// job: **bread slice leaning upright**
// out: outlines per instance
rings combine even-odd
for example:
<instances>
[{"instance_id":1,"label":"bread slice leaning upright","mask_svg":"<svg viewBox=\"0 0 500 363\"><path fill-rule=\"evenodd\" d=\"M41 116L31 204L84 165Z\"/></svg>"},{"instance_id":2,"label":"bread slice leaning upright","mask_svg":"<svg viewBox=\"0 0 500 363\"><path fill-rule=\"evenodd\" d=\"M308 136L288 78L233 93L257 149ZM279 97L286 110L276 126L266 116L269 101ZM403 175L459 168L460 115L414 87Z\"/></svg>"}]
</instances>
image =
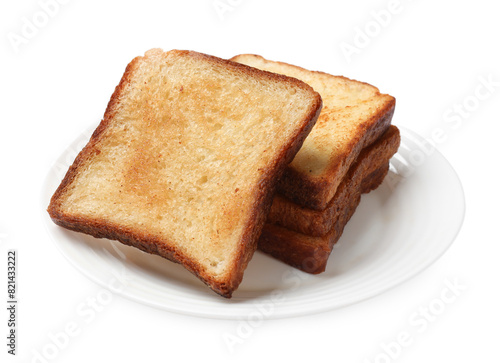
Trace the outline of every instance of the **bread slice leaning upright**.
<instances>
[{"instance_id":1,"label":"bread slice leaning upright","mask_svg":"<svg viewBox=\"0 0 500 363\"><path fill-rule=\"evenodd\" d=\"M311 87L295 79L262 71L240 64L195 52L174 50L169 52L153 49L134 59L128 66L108 105L103 119L86 146L79 154L50 201L48 212L55 223L72 230L115 240L180 263L221 296L230 297L242 280L244 271L254 252L271 203L275 186L285 167L294 157L320 114L322 99Z\"/></svg>"}]
</instances>

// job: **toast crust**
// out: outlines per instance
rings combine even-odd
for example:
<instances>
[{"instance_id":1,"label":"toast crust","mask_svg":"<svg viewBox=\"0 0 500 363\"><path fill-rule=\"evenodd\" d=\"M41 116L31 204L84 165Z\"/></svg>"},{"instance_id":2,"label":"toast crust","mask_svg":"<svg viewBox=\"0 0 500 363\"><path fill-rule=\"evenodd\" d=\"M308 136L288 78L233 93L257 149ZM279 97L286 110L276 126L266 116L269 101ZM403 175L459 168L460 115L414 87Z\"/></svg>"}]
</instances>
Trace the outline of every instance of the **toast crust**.
<instances>
[{"instance_id":1,"label":"toast crust","mask_svg":"<svg viewBox=\"0 0 500 363\"><path fill-rule=\"evenodd\" d=\"M291 266L311 274L318 274L324 272L330 255L334 246L340 238L347 223L354 213L361 200L361 192L355 194L349 199L343 201L341 208L331 230L326 235L319 237L314 237L295 232L280 226L267 223L263 229L258 246L260 250ZM389 165L388 164L378 169L362 183L365 188L362 193L366 193L377 188L381 184L389 169Z\"/></svg>"},{"instance_id":2,"label":"toast crust","mask_svg":"<svg viewBox=\"0 0 500 363\"><path fill-rule=\"evenodd\" d=\"M275 224L306 235L319 237L328 233L332 228L339 208L338 201L340 196L336 194L330 201L325 209L320 211L303 207L278 194L274 198L268 218L267 223ZM357 183L362 183L365 176L374 172L379 167L380 163L389 160L397 151L400 141L399 133L395 126L390 126L390 128L373 144L363 149L347 174L343 182L354 185L351 187L342 189L355 188Z\"/></svg>"},{"instance_id":3,"label":"toast crust","mask_svg":"<svg viewBox=\"0 0 500 363\"><path fill-rule=\"evenodd\" d=\"M278 179L283 173L286 166L298 151L320 114L322 103L321 96L305 83L292 78L258 70L244 65L197 52L173 50L171 54L186 55L204 60L244 75L286 83L292 87L298 87L314 95L314 100L305 116L297 127L293 135L261 172L260 179L252 192L253 203L251 207L251 212L248 216L242 237L239 243L238 254L232 266L230 275L217 280L211 275L194 259L182 252L171 243L152 234L135 230L100 218L81 217L67 213L61 207L61 202L69 187L78 175L80 169L94 154L99 152L97 145L112 122L118 111L121 100L127 88L131 86L131 80L141 61L150 56L158 56L163 51L156 49L148 51L143 57L136 57L128 65L108 104L103 119L92 135L88 143L78 155L52 197L47 210L50 216L55 223L67 229L88 234L98 238L105 238L117 240L124 244L138 248L145 252L157 255L181 264L217 293L229 299L243 279L243 272L257 247L257 241L266 219Z\"/></svg>"},{"instance_id":4,"label":"toast crust","mask_svg":"<svg viewBox=\"0 0 500 363\"><path fill-rule=\"evenodd\" d=\"M315 84L326 91L343 80L349 90L343 91L339 87L339 93L345 92L353 94L357 92L365 92L364 101L372 100L378 104L369 117L357 120L356 133L343 148L334 155L332 150L323 152L324 156L330 153L327 165L319 174L309 172L295 163L302 157L301 164L306 164L307 157L299 154L287 168L278 185L278 193L295 203L304 207L320 211L326 208L328 203L333 197L345 174L356 159L361 150L373 143L386 131L391 122L395 107L395 98L389 95L383 94L375 87L367 83L357 81L341 76L334 76L324 72L313 71L283 62L268 60L258 55L250 54L235 55L231 60L254 66L258 68L286 74L300 79L310 84ZM330 105L324 92L324 107L317 124L310 136L309 140L313 140L320 135L321 126L333 121L337 118L335 101ZM356 106L357 103L353 102L348 104L346 108ZM323 90L317 89L321 94ZM313 148L316 142L312 142ZM359 91L358 87L364 90Z\"/></svg>"},{"instance_id":5,"label":"toast crust","mask_svg":"<svg viewBox=\"0 0 500 363\"><path fill-rule=\"evenodd\" d=\"M321 211L327 208L344 176L351 165L357 158L362 149L372 144L387 130L391 123L395 107L395 98L386 104L384 108L367 122L359 125L358 137L350 142L349 147L350 151L338 156L335 161L331 163L325 174L318 178L313 179L291 167L287 167L278 185L278 193L295 203L310 209Z\"/></svg>"},{"instance_id":6,"label":"toast crust","mask_svg":"<svg viewBox=\"0 0 500 363\"><path fill-rule=\"evenodd\" d=\"M361 153L360 159L350 169L343 181L339 186L336 194L332 200L332 208L328 213L328 224L331 228L326 234L315 236L304 234L279 225L268 222L264 227L258 246L260 250L290 265L308 273L317 274L324 271L330 254L334 245L340 238L347 223L354 213L361 199L361 195L377 188L383 181L389 169L389 159L396 152L400 142L399 130L392 125L379 142ZM303 220L307 219L309 215L302 215ZM294 219L290 219L286 222L291 224ZM281 214L288 214L288 212L281 210ZM311 213L318 213L315 211L307 211ZM275 210L275 217L279 213ZM387 152L380 150L385 148ZM300 223L297 218L296 223Z\"/></svg>"}]
</instances>

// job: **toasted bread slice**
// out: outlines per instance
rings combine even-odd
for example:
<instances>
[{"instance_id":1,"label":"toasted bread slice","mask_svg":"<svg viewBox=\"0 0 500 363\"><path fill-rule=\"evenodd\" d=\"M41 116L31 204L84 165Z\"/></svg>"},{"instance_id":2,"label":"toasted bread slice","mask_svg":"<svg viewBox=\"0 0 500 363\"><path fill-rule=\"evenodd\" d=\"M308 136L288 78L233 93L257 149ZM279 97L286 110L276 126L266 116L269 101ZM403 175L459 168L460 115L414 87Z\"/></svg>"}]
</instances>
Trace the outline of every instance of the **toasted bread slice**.
<instances>
[{"instance_id":1,"label":"toasted bread slice","mask_svg":"<svg viewBox=\"0 0 500 363\"><path fill-rule=\"evenodd\" d=\"M278 186L278 192L295 203L311 209L324 210L335 194L338 186L362 149L371 144L383 134L390 124L395 106L395 100L392 96L380 93L378 89L368 84L320 72L311 71L285 63L270 61L256 55L245 54L233 57L231 60L265 70L297 78L309 84L322 95L323 103L323 110L315 126L291 164L287 168Z\"/></svg>"},{"instance_id":2,"label":"toasted bread slice","mask_svg":"<svg viewBox=\"0 0 500 363\"><path fill-rule=\"evenodd\" d=\"M340 238L347 223L355 211L360 201L362 193L366 193L378 187L382 182L389 169L389 159L397 151L400 141L399 129L392 125L389 130L372 146L364 150L356 162L351 168L338 188L336 194L332 200L334 207L329 214L331 229L323 236L317 237L304 234L270 223L266 223L259 241L259 249L288 264L309 273L316 274L324 271L327 264L328 258L332 251L334 245ZM380 149L387 149L387 153L380 153Z\"/></svg>"},{"instance_id":3,"label":"toasted bread slice","mask_svg":"<svg viewBox=\"0 0 500 363\"><path fill-rule=\"evenodd\" d=\"M262 71L226 60L194 52L173 50L169 52L154 49L133 60L128 66L110 101L102 121L85 147L77 157L50 201L48 211L54 222L66 228L98 237L113 239L182 264L220 295L228 298L241 282L244 270L254 251L269 209L276 184L285 167L293 158L317 119L321 108L321 98L311 87L295 79Z\"/></svg>"},{"instance_id":4,"label":"toasted bread slice","mask_svg":"<svg viewBox=\"0 0 500 363\"><path fill-rule=\"evenodd\" d=\"M270 213L269 212L267 223L275 224L297 232L311 236L324 236L331 230L336 222L341 205L338 202L339 195L337 194L328 204L324 210L319 211L299 206L284 197L277 194L273 201ZM351 188L357 188L356 183L361 183L366 176L371 174L380 167L381 163L386 163L396 152L399 146L400 139L398 129L394 126L390 126L390 128L373 144L363 149L356 162L352 166L348 174L351 179L343 182L352 184Z\"/></svg>"}]
</instances>

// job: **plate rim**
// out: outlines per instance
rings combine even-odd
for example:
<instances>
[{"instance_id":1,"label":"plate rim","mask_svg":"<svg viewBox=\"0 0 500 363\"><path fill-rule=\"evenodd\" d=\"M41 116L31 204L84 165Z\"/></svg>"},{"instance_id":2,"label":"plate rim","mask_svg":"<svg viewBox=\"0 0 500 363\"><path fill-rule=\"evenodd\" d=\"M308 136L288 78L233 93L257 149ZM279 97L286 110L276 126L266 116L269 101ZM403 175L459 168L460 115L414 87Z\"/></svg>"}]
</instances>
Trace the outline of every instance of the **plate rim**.
<instances>
[{"instance_id":1,"label":"plate rim","mask_svg":"<svg viewBox=\"0 0 500 363\"><path fill-rule=\"evenodd\" d=\"M358 298L350 298L334 305L324 303L321 307L313 303L313 308L299 309L293 305L281 304L277 303L274 309L274 313L268 316L263 316L264 319L277 319L302 316L326 312L363 302L395 288L415 277L434 264L446 253L458 236L462 228L467 209L464 188L457 172L440 151L434 145L431 153L437 155L449 169L458 188L460 205L460 214L455 222L456 226L441 250L417 268L398 276L389 283L373 292L369 289L364 291ZM133 293L127 289L113 292L132 301L163 310L190 316L229 320L241 320L255 311L255 303L265 299L265 295L246 301L236 296L228 300L218 296L206 288L208 294L214 294L209 297L210 305L214 302L217 306L216 311L210 306L210 309L188 309L185 303L178 306L167 306L159 301L148 299L141 294ZM86 277L103 288L109 289L108 283L102 281L99 274L94 274L79 263L75 258L68 255L61 244L57 240L50 228L62 228L53 223L46 210L51 197L55 190L50 191L52 183L58 186L60 182L53 181L56 166L59 160L64 157L71 147L82 142L82 138L87 137L93 128L89 127L64 148L50 168L43 181L41 189L41 213L44 227L56 248L70 263L76 269ZM419 141L424 143L429 141L407 127L399 126L402 140L408 134ZM206 300L194 305L203 305ZM240 308L234 309L235 305Z\"/></svg>"}]
</instances>

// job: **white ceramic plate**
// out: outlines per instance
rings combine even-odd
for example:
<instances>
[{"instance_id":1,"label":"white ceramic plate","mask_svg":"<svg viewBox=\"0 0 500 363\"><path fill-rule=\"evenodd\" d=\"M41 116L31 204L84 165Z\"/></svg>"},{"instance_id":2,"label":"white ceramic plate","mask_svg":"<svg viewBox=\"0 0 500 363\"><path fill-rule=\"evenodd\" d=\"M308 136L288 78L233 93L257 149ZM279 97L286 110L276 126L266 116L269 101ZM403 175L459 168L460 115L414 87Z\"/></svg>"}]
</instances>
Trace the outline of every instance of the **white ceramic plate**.
<instances>
[{"instance_id":1,"label":"white ceramic plate","mask_svg":"<svg viewBox=\"0 0 500 363\"><path fill-rule=\"evenodd\" d=\"M196 278L180 266L157 256L150 255L117 242L68 231L53 224L45 212L44 217L50 235L62 254L68 258L75 267L95 282L123 296L139 302L174 312L206 317L244 319L279 318L319 312L352 304L379 294L409 279L436 261L452 243L462 224L465 208L463 191L457 175L442 155L431 147L423 138L406 129L402 129L402 145L391 162L391 169L383 184L375 191L363 196L361 203L334 249L325 272L319 275L307 275L259 252L255 254L247 269L242 283L231 299L225 299L213 293ZM85 144L89 137L90 131L74 142L58 160L48 175L43 189L42 206L45 211L49 200L76 154Z\"/></svg>"}]
</instances>

